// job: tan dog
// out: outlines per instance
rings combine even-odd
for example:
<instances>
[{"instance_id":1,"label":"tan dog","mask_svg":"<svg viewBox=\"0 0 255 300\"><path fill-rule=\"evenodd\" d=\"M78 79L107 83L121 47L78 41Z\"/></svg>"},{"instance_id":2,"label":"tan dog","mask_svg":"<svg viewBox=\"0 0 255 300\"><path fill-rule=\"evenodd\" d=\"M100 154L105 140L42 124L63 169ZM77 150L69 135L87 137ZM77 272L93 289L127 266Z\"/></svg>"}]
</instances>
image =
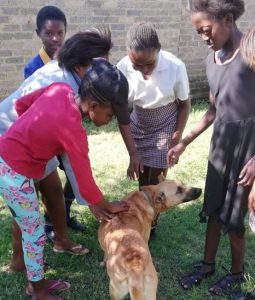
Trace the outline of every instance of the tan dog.
<instances>
[{"instance_id":1,"label":"tan dog","mask_svg":"<svg viewBox=\"0 0 255 300\"><path fill-rule=\"evenodd\" d=\"M118 214L110 221L103 221L100 225L98 235L100 244L105 253L104 261L106 264L108 274L110 278L110 282L109 286L111 299L116 300L122 299L129 293L132 300L156 300L156 296L158 280L157 273L153 264L151 255L148 247L148 243L152 221L158 214L167 210L181 203L197 199L201 193L201 189L195 188L189 188L178 182L166 180L157 185L153 185L142 187L142 191L133 192L127 195L123 200L130 204L129 211Z\"/></svg>"}]
</instances>

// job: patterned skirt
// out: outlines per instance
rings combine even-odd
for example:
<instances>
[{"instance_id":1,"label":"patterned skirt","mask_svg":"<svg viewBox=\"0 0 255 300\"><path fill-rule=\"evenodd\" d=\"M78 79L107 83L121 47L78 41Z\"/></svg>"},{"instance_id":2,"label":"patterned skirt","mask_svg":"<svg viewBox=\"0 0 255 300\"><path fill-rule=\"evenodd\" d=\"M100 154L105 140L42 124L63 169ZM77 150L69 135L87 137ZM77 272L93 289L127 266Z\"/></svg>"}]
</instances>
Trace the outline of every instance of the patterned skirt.
<instances>
[{"instance_id":1,"label":"patterned skirt","mask_svg":"<svg viewBox=\"0 0 255 300\"><path fill-rule=\"evenodd\" d=\"M171 140L172 136L176 126L177 114L177 105L176 101L165 106L153 109L144 109L138 106L134 106L133 110L131 114L131 128L132 132L136 145L137 149L141 155L144 165L150 167L163 169L168 167L167 162L167 154Z\"/></svg>"}]
</instances>

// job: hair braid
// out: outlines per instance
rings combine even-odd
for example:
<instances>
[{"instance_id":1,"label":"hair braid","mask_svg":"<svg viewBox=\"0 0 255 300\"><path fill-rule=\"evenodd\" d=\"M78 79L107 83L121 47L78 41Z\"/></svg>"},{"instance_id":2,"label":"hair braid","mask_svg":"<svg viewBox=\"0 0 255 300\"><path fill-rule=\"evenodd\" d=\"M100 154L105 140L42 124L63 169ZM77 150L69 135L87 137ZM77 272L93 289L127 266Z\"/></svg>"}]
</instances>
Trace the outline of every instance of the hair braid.
<instances>
[{"instance_id":1,"label":"hair braid","mask_svg":"<svg viewBox=\"0 0 255 300\"><path fill-rule=\"evenodd\" d=\"M127 49L130 50L135 50L158 49L158 51L161 47L155 27L152 24L144 22L139 22L141 23L135 23L129 30L127 34Z\"/></svg>"}]
</instances>

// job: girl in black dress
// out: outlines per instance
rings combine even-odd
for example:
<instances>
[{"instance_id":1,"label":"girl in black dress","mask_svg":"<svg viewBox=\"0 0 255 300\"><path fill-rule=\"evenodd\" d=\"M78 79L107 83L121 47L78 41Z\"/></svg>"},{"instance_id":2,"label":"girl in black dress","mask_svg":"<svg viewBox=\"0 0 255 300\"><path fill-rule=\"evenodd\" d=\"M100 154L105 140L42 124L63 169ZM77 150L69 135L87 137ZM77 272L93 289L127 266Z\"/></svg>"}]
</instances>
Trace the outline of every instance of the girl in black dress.
<instances>
[{"instance_id":1,"label":"girl in black dress","mask_svg":"<svg viewBox=\"0 0 255 300\"><path fill-rule=\"evenodd\" d=\"M201 214L202 219L208 218L203 262L196 272L182 278L181 285L184 289L189 289L198 284L205 278L215 273L215 259L222 232L227 232L230 240L232 262L230 271L209 289L211 293L222 296L231 286L244 281L244 254L245 244L243 219L247 211L248 197L254 177L255 131L255 73L244 61L240 54L239 49L242 34L237 27L236 21L244 11L244 2L240 0L193 0L191 4L191 20L197 32L213 52L208 55L206 62L206 69L210 90L210 101L208 110L197 125L178 145L168 151L168 161L170 166L174 165L187 146L214 122L214 127L209 156L203 208Z\"/></svg>"}]
</instances>

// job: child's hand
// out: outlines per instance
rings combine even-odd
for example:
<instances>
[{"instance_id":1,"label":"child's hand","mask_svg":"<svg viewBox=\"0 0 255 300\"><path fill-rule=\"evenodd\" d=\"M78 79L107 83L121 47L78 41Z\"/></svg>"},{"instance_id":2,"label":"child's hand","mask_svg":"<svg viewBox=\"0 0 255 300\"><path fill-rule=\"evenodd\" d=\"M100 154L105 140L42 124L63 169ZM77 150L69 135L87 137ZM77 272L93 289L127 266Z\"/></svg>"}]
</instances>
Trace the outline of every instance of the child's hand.
<instances>
[{"instance_id":1,"label":"child's hand","mask_svg":"<svg viewBox=\"0 0 255 300\"><path fill-rule=\"evenodd\" d=\"M114 201L109 203L109 211L114 214L121 212L126 211L129 209L129 204L127 202L123 201L119 202L121 201Z\"/></svg>"},{"instance_id":2,"label":"child's hand","mask_svg":"<svg viewBox=\"0 0 255 300\"><path fill-rule=\"evenodd\" d=\"M140 155L138 153L134 153L136 154L130 155L130 161L129 166L127 170L127 175L130 179L134 180L139 178L139 172L143 173L143 164Z\"/></svg>"},{"instance_id":3,"label":"child's hand","mask_svg":"<svg viewBox=\"0 0 255 300\"><path fill-rule=\"evenodd\" d=\"M115 215L109 212L105 209L97 205L89 205L89 208L91 212L100 223L103 220L109 220L113 218L114 216Z\"/></svg>"},{"instance_id":4,"label":"child's hand","mask_svg":"<svg viewBox=\"0 0 255 300\"><path fill-rule=\"evenodd\" d=\"M175 146L169 149L167 156L167 161L168 165L170 168L174 166L178 162L179 158L180 155L185 151L186 147L184 144L185 143L180 142Z\"/></svg>"},{"instance_id":5,"label":"child's hand","mask_svg":"<svg viewBox=\"0 0 255 300\"><path fill-rule=\"evenodd\" d=\"M241 172L239 177L240 181L238 183L239 185L244 186L250 186L253 184L255 177L255 160L253 156L246 164L243 168Z\"/></svg>"},{"instance_id":6,"label":"child's hand","mask_svg":"<svg viewBox=\"0 0 255 300\"><path fill-rule=\"evenodd\" d=\"M116 214L123 211L127 211L129 208L129 204L124 201L121 202L119 201L108 202L104 200L96 204L92 205L89 206L90 210L99 222L105 220L107 221L112 219L115 215Z\"/></svg>"}]
</instances>

